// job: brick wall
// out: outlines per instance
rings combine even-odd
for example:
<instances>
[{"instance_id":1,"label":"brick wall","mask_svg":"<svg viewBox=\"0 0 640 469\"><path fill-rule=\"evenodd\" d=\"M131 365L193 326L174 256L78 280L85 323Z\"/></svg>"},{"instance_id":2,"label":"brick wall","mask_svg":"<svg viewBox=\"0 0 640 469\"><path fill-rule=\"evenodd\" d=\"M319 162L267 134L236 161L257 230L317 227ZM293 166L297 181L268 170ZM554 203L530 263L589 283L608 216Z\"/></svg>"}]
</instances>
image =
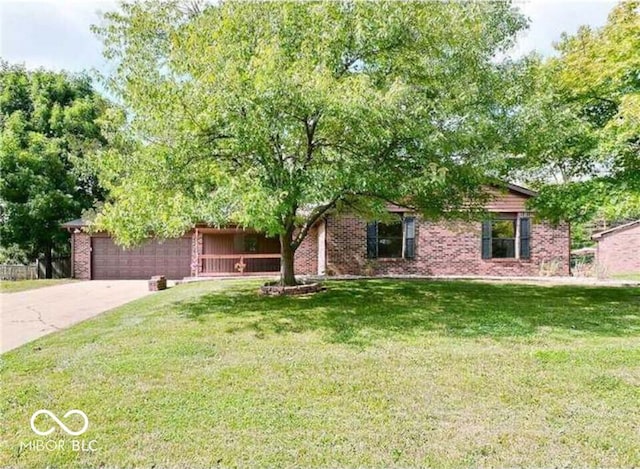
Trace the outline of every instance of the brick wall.
<instances>
[{"instance_id":1,"label":"brick wall","mask_svg":"<svg viewBox=\"0 0 640 469\"><path fill-rule=\"evenodd\" d=\"M294 259L294 270L297 275L316 275L318 267L317 259L318 257L318 233L317 226L310 229L306 237L296 251Z\"/></svg>"},{"instance_id":2,"label":"brick wall","mask_svg":"<svg viewBox=\"0 0 640 469\"><path fill-rule=\"evenodd\" d=\"M397 259L367 260L366 255L366 222L352 215L328 216L327 223L327 274L332 275L457 275L514 276L569 275L569 228L567 224L554 227L546 223L533 223L531 234L531 256L530 260L502 259L482 260L481 255L481 224L465 222L428 222L420 219L416 224L416 256L413 260Z\"/></svg>"},{"instance_id":3,"label":"brick wall","mask_svg":"<svg viewBox=\"0 0 640 469\"><path fill-rule=\"evenodd\" d=\"M192 239L191 254L191 265L190 263L191 271L191 276L195 277L199 276L199 265L198 256L203 253L203 234L194 230L191 235Z\"/></svg>"},{"instance_id":4,"label":"brick wall","mask_svg":"<svg viewBox=\"0 0 640 469\"><path fill-rule=\"evenodd\" d=\"M599 276L605 277L617 274L621 274L640 273L640 225L636 225L626 229L622 229L603 236L598 241L596 256L597 267Z\"/></svg>"},{"instance_id":5,"label":"brick wall","mask_svg":"<svg viewBox=\"0 0 640 469\"><path fill-rule=\"evenodd\" d=\"M82 232L75 232L72 234L73 242L73 270L72 274L73 278L84 280L91 280L91 238L89 234Z\"/></svg>"}]
</instances>

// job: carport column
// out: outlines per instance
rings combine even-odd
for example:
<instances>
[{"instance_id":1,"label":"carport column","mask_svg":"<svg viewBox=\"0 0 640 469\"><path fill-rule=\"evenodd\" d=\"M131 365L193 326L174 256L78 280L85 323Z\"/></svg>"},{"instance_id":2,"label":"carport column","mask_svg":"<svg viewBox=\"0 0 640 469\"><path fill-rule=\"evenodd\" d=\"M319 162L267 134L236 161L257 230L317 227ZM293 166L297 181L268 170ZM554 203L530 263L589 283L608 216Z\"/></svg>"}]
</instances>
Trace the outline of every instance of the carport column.
<instances>
[{"instance_id":1,"label":"carport column","mask_svg":"<svg viewBox=\"0 0 640 469\"><path fill-rule=\"evenodd\" d=\"M91 280L91 236L88 234L76 229L73 233L73 270L72 274L73 278L84 280Z\"/></svg>"},{"instance_id":2,"label":"carport column","mask_svg":"<svg viewBox=\"0 0 640 469\"><path fill-rule=\"evenodd\" d=\"M199 256L203 254L203 236L201 232L196 228L193 234L192 239L192 245L191 268L191 277L198 277L200 273L200 260Z\"/></svg>"}]
</instances>

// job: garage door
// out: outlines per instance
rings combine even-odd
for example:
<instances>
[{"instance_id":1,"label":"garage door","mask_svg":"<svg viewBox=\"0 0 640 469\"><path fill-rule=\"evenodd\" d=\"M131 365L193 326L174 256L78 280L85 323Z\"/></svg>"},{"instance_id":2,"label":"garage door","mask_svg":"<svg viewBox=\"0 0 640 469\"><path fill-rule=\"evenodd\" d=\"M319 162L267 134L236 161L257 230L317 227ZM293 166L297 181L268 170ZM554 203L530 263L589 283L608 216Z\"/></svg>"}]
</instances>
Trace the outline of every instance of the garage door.
<instances>
[{"instance_id":1,"label":"garage door","mask_svg":"<svg viewBox=\"0 0 640 469\"><path fill-rule=\"evenodd\" d=\"M181 279L190 275L191 238L181 238L165 240L164 242L150 241L136 248L126 250L115 244L111 238L105 237L93 237L92 242L92 279L147 279L154 275L164 275L169 279Z\"/></svg>"}]
</instances>

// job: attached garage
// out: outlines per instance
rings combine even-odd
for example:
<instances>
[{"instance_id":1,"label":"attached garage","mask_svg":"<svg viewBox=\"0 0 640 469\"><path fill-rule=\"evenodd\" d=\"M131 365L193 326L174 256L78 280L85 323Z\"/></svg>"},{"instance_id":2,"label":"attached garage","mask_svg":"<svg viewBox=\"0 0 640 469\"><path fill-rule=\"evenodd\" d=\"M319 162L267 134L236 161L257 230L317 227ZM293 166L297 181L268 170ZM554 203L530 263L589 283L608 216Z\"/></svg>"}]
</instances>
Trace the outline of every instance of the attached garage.
<instances>
[{"instance_id":1,"label":"attached garage","mask_svg":"<svg viewBox=\"0 0 640 469\"><path fill-rule=\"evenodd\" d=\"M151 241L132 249L124 249L116 244L109 236L91 237L91 278L98 280L121 279L147 279L155 275L164 275L169 279L180 279L190 276L191 242L191 237L169 239L162 242L156 241Z\"/></svg>"},{"instance_id":2,"label":"attached garage","mask_svg":"<svg viewBox=\"0 0 640 469\"><path fill-rule=\"evenodd\" d=\"M167 279L180 280L191 277L242 275L272 275L278 272L280 268L279 240L254 231L235 227L227 227L217 228L197 226L179 238L160 240L150 239L142 245L131 249L124 249L116 244L107 232L87 230L88 223L82 218L63 223L62 227L70 232L70 242L73 278L84 280L129 280L148 279L156 275L164 275ZM304 268L306 264L298 268L299 273L316 273ZM311 257L316 261L316 254L312 253Z\"/></svg>"}]
</instances>

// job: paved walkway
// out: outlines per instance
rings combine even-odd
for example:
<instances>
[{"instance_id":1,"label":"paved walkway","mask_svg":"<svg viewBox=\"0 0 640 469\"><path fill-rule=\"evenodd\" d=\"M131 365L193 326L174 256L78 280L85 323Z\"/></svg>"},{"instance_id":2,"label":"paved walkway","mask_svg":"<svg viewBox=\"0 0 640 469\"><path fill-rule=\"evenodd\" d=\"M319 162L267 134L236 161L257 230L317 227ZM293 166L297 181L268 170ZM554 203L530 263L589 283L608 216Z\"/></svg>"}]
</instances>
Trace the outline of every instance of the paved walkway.
<instances>
[{"instance_id":1,"label":"paved walkway","mask_svg":"<svg viewBox=\"0 0 640 469\"><path fill-rule=\"evenodd\" d=\"M1 320L0 343L0 352L5 352L50 333L67 327L148 294L147 280L120 280L118 281L94 281L76 282L20 292L0 294L0 316Z\"/></svg>"}]
</instances>

